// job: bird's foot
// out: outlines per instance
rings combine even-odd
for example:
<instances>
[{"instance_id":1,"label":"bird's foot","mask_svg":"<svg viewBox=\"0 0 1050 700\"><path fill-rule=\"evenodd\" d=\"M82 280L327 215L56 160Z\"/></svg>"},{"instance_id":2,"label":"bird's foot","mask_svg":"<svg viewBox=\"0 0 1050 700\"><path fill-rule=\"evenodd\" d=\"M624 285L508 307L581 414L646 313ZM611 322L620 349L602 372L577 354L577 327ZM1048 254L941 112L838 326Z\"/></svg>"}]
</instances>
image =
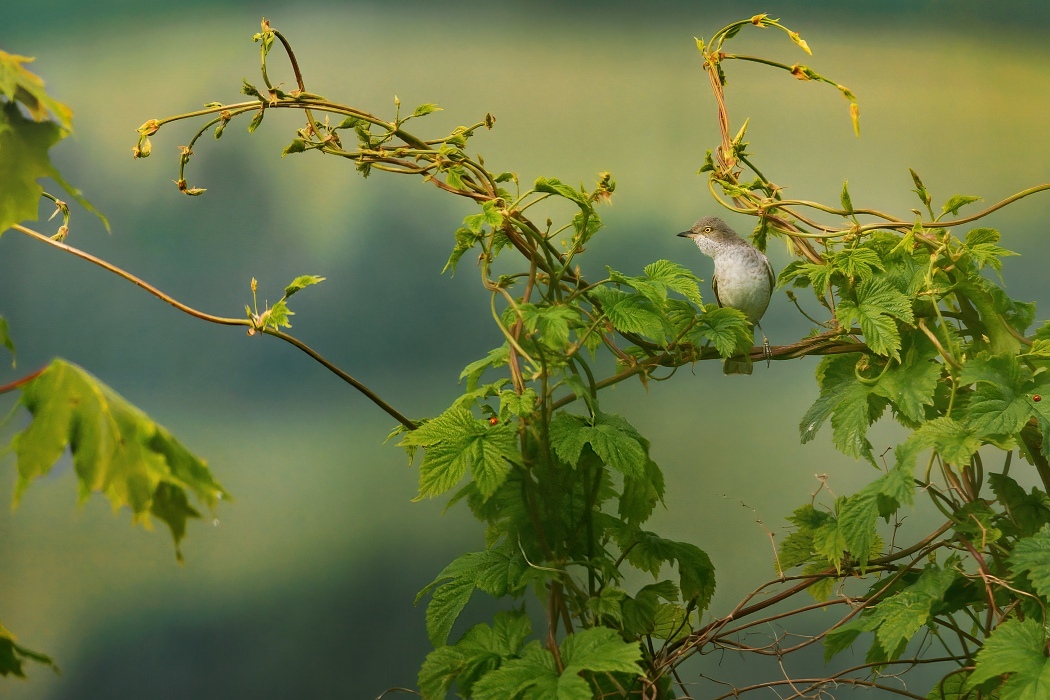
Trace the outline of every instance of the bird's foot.
<instances>
[{"instance_id":1,"label":"bird's foot","mask_svg":"<svg viewBox=\"0 0 1050 700\"><path fill-rule=\"evenodd\" d=\"M770 344L767 337L763 333L763 356L767 363L767 368L771 365L772 353Z\"/></svg>"}]
</instances>

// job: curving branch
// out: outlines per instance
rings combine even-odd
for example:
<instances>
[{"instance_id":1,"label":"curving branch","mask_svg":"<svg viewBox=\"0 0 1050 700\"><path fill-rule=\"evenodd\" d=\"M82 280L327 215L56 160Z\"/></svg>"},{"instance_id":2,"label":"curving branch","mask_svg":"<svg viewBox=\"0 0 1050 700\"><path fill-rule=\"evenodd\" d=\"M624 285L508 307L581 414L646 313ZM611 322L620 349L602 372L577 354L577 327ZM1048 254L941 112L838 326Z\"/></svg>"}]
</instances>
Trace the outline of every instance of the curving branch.
<instances>
[{"instance_id":1,"label":"curving branch","mask_svg":"<svg viewBox=\"0 0 1050 700\"><path fill-rule=\"evenodd\" d=\"M268 328L259 328L252 319L231 318L213 315L195 309L181 302L138 277L117 266L88 253L21 225L11 227L30 237L85 260L110 272L132 283L166 303L195 318L220 325L241 326L279 338L301 350L358 391L409 430L415 429L417 425L394 408L366 386L339 368L303 342L288 334ZM19 380L19 387L35 375ZM8 391L18 387L7 387ZM0 387L2 394L5 387Z\"/></svg>"}]
</instances>

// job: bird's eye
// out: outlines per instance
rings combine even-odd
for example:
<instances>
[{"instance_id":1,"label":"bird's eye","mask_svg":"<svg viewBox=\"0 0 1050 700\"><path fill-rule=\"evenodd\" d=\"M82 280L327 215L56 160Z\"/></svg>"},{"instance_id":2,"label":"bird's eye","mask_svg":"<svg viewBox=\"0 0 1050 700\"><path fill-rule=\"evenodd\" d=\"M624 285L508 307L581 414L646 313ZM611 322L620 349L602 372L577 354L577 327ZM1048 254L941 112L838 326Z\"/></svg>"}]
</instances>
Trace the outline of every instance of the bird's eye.
<instances>
[{"instance_id":1,"label":"bird's eye","mask_svg":"<svg viewBox=\"0 0 1050 700\"><path fill-rule=\"evenodd\" d=\"M703 228L704 233L708 233L712 232L712 228L710 226Z\"/></svg>"}]
</instances>

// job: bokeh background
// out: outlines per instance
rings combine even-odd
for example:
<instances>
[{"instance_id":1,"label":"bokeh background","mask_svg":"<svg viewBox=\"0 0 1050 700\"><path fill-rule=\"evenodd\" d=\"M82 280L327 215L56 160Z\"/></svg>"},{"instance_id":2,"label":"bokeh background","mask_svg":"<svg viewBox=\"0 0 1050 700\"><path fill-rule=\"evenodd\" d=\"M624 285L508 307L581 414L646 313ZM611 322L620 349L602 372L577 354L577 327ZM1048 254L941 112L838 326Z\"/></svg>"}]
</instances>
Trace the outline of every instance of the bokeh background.
<instances>
[{"instance_id":1,"label":"bokeh background","mask_svg":"<svg viewBox=\"0 0 1050 700\"><path fill-rule=\"evenodd\" d=\"M715 111L693 41L740 17L768 11L807 38L815 56L806 58L779 32L744 31L739 50L807 64L853 89L861 101L862 139L852 135L845 103L834 90L753 65L729 65L728 103L736 126L750 116L749 137L759 166L793 196L836 203L844 179L856 203L906 215L916 203L907 169L917 169L938 202L958 193L982 195L988 203L1050 178L1047 110L1050 105L1050 12L1042 2L514 2L288 3L11 0L0 6L0 48L37 58L34 69L75 113L75 134L53 154L60 170L110 217L112 233L76 210L70 242L131 270L192 306L233 316L250 300L251 276L271 301L296 274L323 274L329 280L295 297L294 332L411 416L434 415L456 397L459 370L500 342L469 260L454 278L439 276L458 223L473 208L415 180L376 173L365 182L345 163L307 155L278 157L300 123L295 115L270 114L252 137L235 121L219 143L202 138L187 179L208 194L190 199L175 190L177 151L196 127L186 123L161 130L148 161L131 159L137 125L214 100L237 101L241 77L257 79L258 51L249 39L264 14L293 41L310 90L382 114L391 114L395 93L406 107L433 101L444 107L415 129L438 136L493 112L497 128L470 141L492 168L589 184L599 170L611 170L620 187L583 267L598 274L605 263L630 273L664 256L710 275L710 262L673 234L716 209L696 168L718 139ZM98 497L79 507L67 462L30 488L17 511L0 507L0 618L26 645L55 655L63 675L31 665L29 682L0 680L0 696L16 699L368 697L394 686L411 686L428 645L415 595L455 553L482 546L481 529L459 508L442 514L442 501L413 503L415 473L399 450L382 442L393 421L309 359L279 342L196 321L83 262L8 231L0 241L0 306L18 346L18 370L0 366L0 383L62 355L87 368L154 416L209 462L236 500L190 528L181 566L165 531L136 529ZM621 385L605 398L605 409L623 413L648 437L668 480L667 510L654 517L653 530L705 547L718 567L717 613L774 571L765 527L778 531L826 473L835 493L848 493L871 477L870 467L836 455L826 434L799 446L797 420L815 397L814 359L758 367L751 378L724 377L712 362L650 387ZM1005 261L1010 294L1046 307L1050 198L1025 200L987 219L1022 256ZM810 326L779 294L763 324L773 344L791 342ZM9 453L0 458L0 502L10 502L15 464ZM728 656L703 661L711 674L752 674ZM883 424L873 432L877 449L893 446L901 433ZM19 414L4 428L3 441L25 421ZM772 247L775 268L787 263L783 248ZM480 616L493 607L482 599L470 614ZM742 232L750 221L726 216Z\"/></svg>"}]
</instances>

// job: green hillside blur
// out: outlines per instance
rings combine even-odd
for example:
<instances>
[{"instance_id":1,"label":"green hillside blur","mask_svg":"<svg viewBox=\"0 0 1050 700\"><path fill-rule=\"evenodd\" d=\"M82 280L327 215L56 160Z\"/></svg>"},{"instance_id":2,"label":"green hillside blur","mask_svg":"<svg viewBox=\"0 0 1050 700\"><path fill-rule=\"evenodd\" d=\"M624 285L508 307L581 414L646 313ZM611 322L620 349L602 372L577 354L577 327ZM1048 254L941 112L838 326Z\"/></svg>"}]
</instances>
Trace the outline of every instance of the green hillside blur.
<instances>
[{"instance_id":1,"label":"green hillside blur","mask_svg":"<svg viewBox=\"0 0 1050 700\"><path fill-rule=\"evenodd\" d=\"M619 186L583 268L599 275L606 264L633 274L658 257L673 259L709 278L710 262L673 235L716 208L696 170L718 139L716 116L693 41L738 17L769 11L806 37L815 54L805 62L854 90L861 103L862 139L854 138L845 104L836 91L751 65L729 66L728 106L737 125L746 117L756 163L793 196L835 203L846 179L855 204L906 214L915 202L908 167L918 171L937 199L972 193L990 203L1049 177L1050 51L1042 35L1050 16L1043 3L869 3L856 11L841 3L654 3L507 4L455 3L182 3L171 9L128 2L75 3L53 0L0 7L0 49L38 57L33 67L74 111L76 135L56 149L56 165L110 218L112 234L78 210L69 241L128 269L191 305L234 316L250 301L250 278L272 302L296 274L320 274L328 281L295 297L294 332L411 416L433 415L453 400L461 367L501 342L468 258L453 278L439 276L460 220L473 209L416 180L374 174L366 182L345 163L305 155L278 157L300 123L290 115L270 114L254 136L233 122L220 142L202 138L187 177L205 196L183 197L176 191L177 151L197 128L185 123L159 132L150 159L136 162L129 153L141 122L238 96L241 78L257 76L258 54L250 39L263 12L293 42L310 90L381 114L392 113L395 93L406 106L433 101L445 108L418 127L440 133L494 113L496 126L470 141L493 169L591 183L598 171L611 170ZM185 566L177 565L166 533L137 530L98 499L79 509L68 465L30 488L16 512L0 508L0 618L26 645L55 655L64 675L31 666L29 683L0 679L0 696L20 699L135 698L375 697L391 686L411 686L427 645L422 612L411 600L455 552L481 543L481 528L440 502L413 503L415 474L400 451L382 443L391 421L295 349L190 319L112 276L9 231L0 238L0 302L26 372L58 354L80 363L142 407L204 457L236 500L188 531ZM849 493L870 468L835 454L826 437L800 447L796 423L815 395L812 359L757 368L752 378L723 377L715 362L651 387L623 386L610 393L605 409L624 413L649 439L668 480L668 503L653 528L707 549L719 570L715 611L773 571L768 538L756 519L773 529L816 488L815 474L827 473L835 493ZM1048 307L1046 227L1050 198L1027 200L986 220L1003 231L1003 246L1024 254L1004 263L1012 295ZM779 293L762 324L773 344L787 343L808 331L810 324ZM741 39L752 51L794 62L803 57L781 36L755 33ZM11 499L14 459L0 456L0 503ZM887 424L872 433L877 448L891 447L899 434ZM770 254L777 269L789 260L778 246ZM5 441L23 418L18 415L0 436ZM725 217L743 233L749 221Z\"/></svg>"}]
</instances>

